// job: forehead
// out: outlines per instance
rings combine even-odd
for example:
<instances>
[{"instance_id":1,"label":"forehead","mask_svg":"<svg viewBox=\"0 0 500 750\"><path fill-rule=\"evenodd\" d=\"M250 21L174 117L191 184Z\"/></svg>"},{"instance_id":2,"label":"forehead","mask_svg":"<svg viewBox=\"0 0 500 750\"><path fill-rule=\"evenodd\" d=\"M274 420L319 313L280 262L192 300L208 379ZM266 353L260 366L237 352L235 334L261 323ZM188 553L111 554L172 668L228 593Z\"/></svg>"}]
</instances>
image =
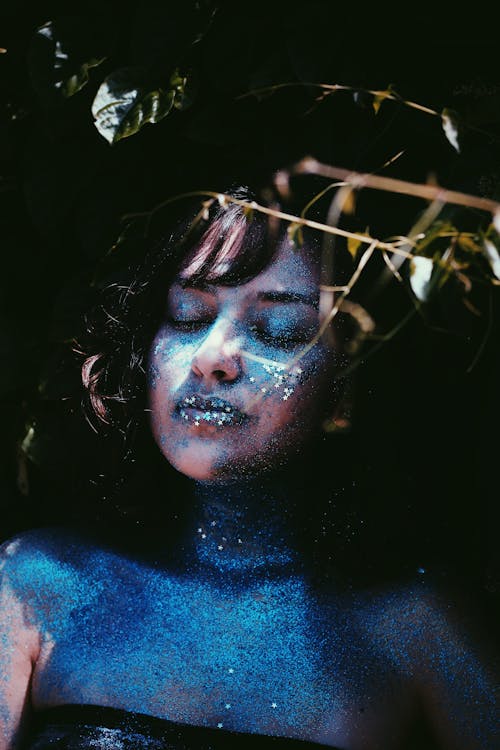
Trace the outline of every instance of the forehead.
<instances>
[{"instance_id":1,"label":"forehead","mask_svg":"<svg viewBox=\"0 0 500 750\"><path fill-rule=\"evenodd\" d=\"M271 263L259 274L252 280L256 285L267 284L274 285L278 290L292 288L312 292L318 289L320 274L320 264L317 250L306 244L298 249L293 248L289 242L281 244Z\"/></svg>"},{"instance_id":2,"label":"forehead","mask_svg":"<svg viewBox=\"0 0 500 750\"><path fill-rule=\"evenodd\" d=\"M289 241L284 241L280 245L270 263L251 279L234 287L244 294L269 290L282 291L294 291L309 294L317 293L320 277L320 262L318 250L306 244L298 249L293 248ZM177 280L181 282L189 281L189 273L184 274L181 270ZM217 286L216 280L213 284Z\"/></svg>"}]
</instances>

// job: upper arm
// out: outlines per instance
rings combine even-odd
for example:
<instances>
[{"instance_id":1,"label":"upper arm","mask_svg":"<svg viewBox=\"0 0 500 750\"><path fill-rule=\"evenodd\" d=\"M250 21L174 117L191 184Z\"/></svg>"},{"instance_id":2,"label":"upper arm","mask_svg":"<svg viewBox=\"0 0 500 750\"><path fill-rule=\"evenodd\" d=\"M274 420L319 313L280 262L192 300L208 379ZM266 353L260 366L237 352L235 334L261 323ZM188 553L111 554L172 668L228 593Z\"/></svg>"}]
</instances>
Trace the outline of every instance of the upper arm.
<instances>
[{"instance_id":1,"label":"upper arm","mask_svg":"<svg viewBox=\"0 0 500 750\"><path fill-rule=\"evenodd\" d=\"M22 601L17 586L12 584L13 578L11 573L16 563L16 541L11 541L0 547L0 750L11 750L17 746L23 722L29 708L29 692L32 670L37 657L39 640L36 628L27 615L27 606Z\"/></svg>"},{"instance_id":2,"label":"upper arm","mask_svg":"<svg viewBox=\"0 0 500 750\"><path fill-rule=\"evenodd\" d=\"M419 694L426 718L431 726L440 746L446 750L494 750L499 748L496 726L498 711L495 700L498 683L498 663L492 641L486 630L480 628L468 611L449 597L444 598L436 593L427 591L417 595L401 608L396 636L405 666Z\"/></svg>"},{"instance_id":3,"label":"upper arm","mask_svg":"<svg viewBox=\"0 0 500 750\"><path fill-rule=\"evenodd\" d=\"M420 689L425 709L436 734L446 748L461 750L494 750L499 748L496 694L498 687L498 662L489 638L472 627L467 627L468 622L459 618L456 611L433 608L432 615L433 623L427 628L428 636L426 642L420 645Z\"/></svg>"}]
</instances>

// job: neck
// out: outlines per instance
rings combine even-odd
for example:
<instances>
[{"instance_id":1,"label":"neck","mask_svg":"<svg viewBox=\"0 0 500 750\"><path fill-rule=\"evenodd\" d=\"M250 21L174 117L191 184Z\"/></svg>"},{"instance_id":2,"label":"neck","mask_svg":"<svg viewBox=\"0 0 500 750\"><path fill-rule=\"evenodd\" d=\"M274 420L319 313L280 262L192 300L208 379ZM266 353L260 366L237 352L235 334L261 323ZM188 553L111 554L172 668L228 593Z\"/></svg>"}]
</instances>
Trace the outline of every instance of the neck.
<instances>
[{"instance_id":1,"label":"neck","mask_svg":"<svg viewBox=\"0 0 500 750\"><path fill-rule=\"evenodd\" d=\"M292 489L293 483L280 475L241 481L223 485L196 483L193 510L185 538L184 551L196 567L217 576L242 574L246 579L250 575L283 575L298 571L301 567L294 529L298 523L298 504L296 494Z\"/></svg>"}]
</instances>

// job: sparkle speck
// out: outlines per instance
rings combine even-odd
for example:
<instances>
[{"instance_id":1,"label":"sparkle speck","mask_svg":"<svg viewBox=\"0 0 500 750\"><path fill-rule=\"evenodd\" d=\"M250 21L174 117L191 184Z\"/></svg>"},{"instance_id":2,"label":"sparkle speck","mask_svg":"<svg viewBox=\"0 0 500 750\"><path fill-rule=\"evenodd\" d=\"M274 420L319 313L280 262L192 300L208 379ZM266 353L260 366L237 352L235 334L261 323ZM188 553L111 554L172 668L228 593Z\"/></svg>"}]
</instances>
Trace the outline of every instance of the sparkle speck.
<instances>
[{"instance_id":1,"label":"sparkle speck","mask_svg":"<svg viewBox=\"0 0 500 750\"><path fill-rule=\"evenodd\" d=\"M202 539L206 539L206 535L204 532L201 536Z\"/></svg>"},{"instance_id":2,"label":"sparkle speck","mask_svg":"<svg viewBox=\"0 0 500 750\"><path fill-rule=\"evenodd\" d=\"M217 724L217 728L221 729L222 727L223 729L223 724L224 723L220 722Z\"/></svg>"},{"instance_id":3,"label":"sparkle speck","mask_svg":"<svg viewBox=\"0 0 500 750\"><path fill-rule=\"evenodd\" d=\"M220 551L224 550L223 549L223 545L218 545L217 549Z\"/></svg>"},{"instance_id":4,"label":"sparkle speck","mask_svg":"<svg viewBox=\"0 0 500 750\"><path fill-rule=\"evenodd\" d=\"M229 668L228 671L231 675L232 674L234 673L234 669L233 668Z\"/></svg>"},{"instance_id":5,"label":"sparkle speck","mask_svg":"<svg viewBox=\"0 0 500 750\"><path fill-rule=\"evenodd\" d=\"M261 390L264 394L265 393L267 392L267 389L264 387L262 387Z\"/></svg>"},{"instance_id":6,"label":"sparkle speck","mask_svg":"<svg viewBox=\"0 0 500 750\"><path fill-rule=\"evenodd\" d=\"M272 702L271 704L271 708L275 709L277 708L277 704L276 702Z\"/></svg>"},{"instance_id":7,"label":"sparkle speck","mask_svg":"<svg viewBox=\"0 0 500 750\"><path fill-rule=\"evenodd\" d=\"M230 703L226 703L225 706L226 709L230 709L231 708L231 704Z\"/></svg>"},{"instance_id":8,"label":"sparkle speck","mask_svg":"<svg viewBox=\"0 0 500 750\"><path fill-rule=\"evenodd\" d=\"M250 382L253 382L251 383L255 382L255 377L251 376L250 378Z\"/></svg>"}]
</instances>

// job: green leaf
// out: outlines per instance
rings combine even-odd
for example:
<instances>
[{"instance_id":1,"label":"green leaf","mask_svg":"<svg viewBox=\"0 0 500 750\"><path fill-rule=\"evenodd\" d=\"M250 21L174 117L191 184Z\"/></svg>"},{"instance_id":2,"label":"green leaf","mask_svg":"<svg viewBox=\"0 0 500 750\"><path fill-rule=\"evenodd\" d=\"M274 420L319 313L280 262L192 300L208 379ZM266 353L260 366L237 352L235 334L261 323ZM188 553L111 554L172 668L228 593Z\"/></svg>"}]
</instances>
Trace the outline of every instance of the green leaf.
<instances>
[{"instance_id":1,"label":"green leaf","mask_svg":"<svg viewBox=\"0 0 500 750\"><path fill-rule=\"evenodd\" d=\"M169 85L169 90L174 92L174 102L173 107L181 111L187 109L193 103L194 95L194 87L192 77L181 73L176 68L170 78Z\"/></svg>"},{"instance_id":2,"label":"green leaf","mask_svg":"<svg viewBox=\"0 0 500 750\"><path fill-rule=\"evenodd\" d=\"M380 91L374 95L372 103L373 111L374 109L375 114L378 114L382 103L388 98L392 98L392 91L390 88L384 91Z\"/></svg>"},{"instance_id":3,"label":"green leaf","mask_svg":"<svg viewBox=\"0 0 500 750\"><path fill-rule=\"evenodd\" d=\"M252 206L248 205L244 205L243 208L243 212L245 217L249 223L253 221L254 215L254 209Z\"/></svg>"},{"instance_id":4,"label":"green leaf","mask_svg":"<svg viewBox=\"0 0 500 750\"><path fill-rule=\"evenodd\" d=\"M33 425L30 425L27 430L21 444L21 449L28 457L32 458L32 447L35 441L35 430Z\"/></svg>"},{"instance_id":5,"label":"green leaf","mask_svg":"<svg viewBox=\"0 0 500 750\"><path fill-rule=\"evenodd\" d=\"M347 242L347 247L349 252L353 259L355 259L358 251L361 245L362 245L362 241L354 237L348 237Z\"/></svg>"},{"instance_id":6,"label":"green leaf","mask_svg":"<svg viewBox=\"0 0 500 750\"><path fill-rule=\"evenodd\" d=\"M83 88L89 81L89 70L101 64L107 58L103 51L112 44L106 37L106 29L102 28L99 33L86 27L87 20L76 17L69 17L47 22L38 28L32 43L29 56L29 67L33 83L39 95L46 99L55 101L61 97L67 98L72 96Z\"/></svg>"},{"instance_id":7,"label":"green leaf","mask_svg":"<svg viewBox=\"0 0 500 750\"><path fill-rule=\"evenodd\" d=\"M456 113L449 109L444 108L441 115L443 130L448 140L458 153L460 153L459 130L459 121Z\"/></svg>"},{"instance_id":8,"label":"green leaf","mask_svg":"<svg viewBox=\"0 0 500 750\"><path fill-rule=\"evenodd\" d=\"M347 237L347 248L354 261L355 260L358 252L363 243L362 240L352 236ZM364 232L357 232L358 236L367 237L371 239L368 226Z\"/></svg>"},{"instance_id":9,"label":"green leaf","mask_svg":"<svg viewBox=\"0 0 500 750\"><path fill-rule=\"evenodd\" d=\"M466 235L459 235L457 242L459 247L466 253L472 255L477 254L483 252L482 246L477 243L470 237Z\"/></svg>"},{"instance_id":10,"label":"green leaf","mask_svg":"<svg viewBox=\"0 0 500 750\"><path fill-rule=\"evenodd\" d=\"M432 287L432 276L434 264L432 259L422 256L414 256L410 262L410 285L416 297L422 302L427 301Z\"/></svg>"},{"instance_id":11,"label":"green leaf","mask_svg":"<svg viewBox=\"0 0 500 750\"><path fill-rule=\"evenodd\" d=\"M66 97L70 97L82 89L89 82L89 70L100 65L107 58L103 57L104 58L92 58L87 62L82 64L75 73L68 77L65 81L61 83L61 93Z\"/></svg>"},{"instance_id":12,"label":"green leaf","mask_svg":"<svg viewBox=\"0 0 500 750\"><path fill-rule=\"evenodd\" d=\"M295 222L291 222L287 228L287 233L288 239L293 246L293 250L297 250L304 245L303 230L303 225Z\"/></svg>"},{"instance_id":13,"label":"green leaf","mask_svg":"<svg viewBox=\"0 0 500 750\"><path fill-rule=\"evenodd\" d=\"M494 274L497 279L500 279L500 254L496 246L490 239L484 238L483 243L483 250L484 254L487 259Z\"/></svg>"},{"instance_id":14,"label":"green leaf","mask_svg":"<svg viewBox=\"0 0 500 750\"><path fill-rule=\"evenodd\" d=\"M177 96L181 97L185 84L181 85L177 83L167 90L157 89L149 91L145 84L142 70L134 68L124 68L116 71L107 77L100 86L92 106L92 112L98 132L111 144L136 133L147 123L157 123L169 114L173 107Z\"/></svg>"},{"instance_id":15,"label":"green leaf","mask_svg":"<svg viewBox=\"0 0 500 750\"><path fill-rule=\"evenodd\" d=\"M349 215L354 215L356 208L356 194L354 190L349 186L345 186L340 189L338 194L339 203L342 213Z\"/></svg>"}]
</instances>

